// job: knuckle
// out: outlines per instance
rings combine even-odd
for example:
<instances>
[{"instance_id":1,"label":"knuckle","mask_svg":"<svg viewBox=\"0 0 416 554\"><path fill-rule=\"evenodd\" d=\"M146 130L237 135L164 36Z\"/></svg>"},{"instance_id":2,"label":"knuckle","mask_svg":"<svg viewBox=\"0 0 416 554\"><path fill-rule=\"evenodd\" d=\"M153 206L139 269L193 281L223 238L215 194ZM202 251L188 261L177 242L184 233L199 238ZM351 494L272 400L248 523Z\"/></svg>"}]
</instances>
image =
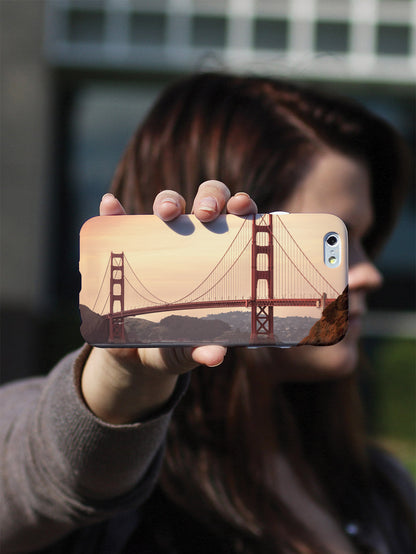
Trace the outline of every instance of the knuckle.
<instances>
[{"instance_id":1,"label":"knuckle","mask_svg":"<svg viewBox=\"0 0 416 554\"><path fill-rule=\"evenodd\" d=\"M173 190L166 189L161 191L156 195L156 196L155 200L163 200L163 198L170 197L174 197L175 199L180 197L179 193Z\"/></svg>"},{"instance_id":2,"label":"knuckle","mask_svg":"<svg viewBox=\"0 0 416 554\"><path fill-rule=\"evenodd\" d=\"M201 192L205 192L208 190L214 193L218 193L222 196L227 200L232 196L229 189L223 182L216 180L208 180L202 183L201 183L198 189L198 193Z\"/></svg>"}]
</instances>

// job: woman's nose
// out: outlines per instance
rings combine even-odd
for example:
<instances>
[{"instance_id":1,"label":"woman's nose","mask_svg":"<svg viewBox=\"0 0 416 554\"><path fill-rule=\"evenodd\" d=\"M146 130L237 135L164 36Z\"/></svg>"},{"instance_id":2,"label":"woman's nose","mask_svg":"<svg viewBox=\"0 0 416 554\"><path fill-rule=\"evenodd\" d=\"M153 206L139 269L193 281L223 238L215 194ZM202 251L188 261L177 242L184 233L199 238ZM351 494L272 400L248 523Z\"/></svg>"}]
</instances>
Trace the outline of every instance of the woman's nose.
<instances>
[{"instance_id":1,"label":"woman's nose","mask_svg":"<svg viewBox=\"0 0 416 554\"><path fill-rule=\"evenodd\" d=\"M350 243L349 256L349 267L348 278L350 290L359 290L370 291L381 287L383 280L382 274L379 271L368 257L360 241L353 241Z\"/></svg>"},{"instance_id":2,"label":"woman's nose","mask_svg":"<svg viewBox=\"0 0 416 554\"><path fill-rule=\"evenodd\" d=\"M351 260L348 274L349 290L360 290L371 291L380 288L383 282L383 277L379 270L375 266L368 258L362 257L361 259Z\"/></svg>"}]
</instances>

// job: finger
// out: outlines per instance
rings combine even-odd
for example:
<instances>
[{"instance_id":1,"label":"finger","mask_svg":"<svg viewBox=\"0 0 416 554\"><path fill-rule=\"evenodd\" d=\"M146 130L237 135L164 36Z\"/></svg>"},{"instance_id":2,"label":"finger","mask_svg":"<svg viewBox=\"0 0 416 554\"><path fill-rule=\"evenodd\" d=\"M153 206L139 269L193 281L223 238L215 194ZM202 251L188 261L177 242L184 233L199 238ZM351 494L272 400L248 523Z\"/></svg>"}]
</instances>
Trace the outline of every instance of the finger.
<instances>
[{"instance_id":1,"label":"finger","mask_svg":"<svg viewBox=\"0 0 416 554\"><path fill-rule=\"evenodd\" d=\"M230 192L224 183L214 180L209 180L200 185L196 196L194 200L192 211L201 222L206 222L214 220L223 210L230 197Z\"/></svg>"},{"instance_id":2,"label":"finger","mask_svg":"<svg viewBox=\"0 0 416 554\"><path fill-rule=\"evenodd\" d=\"M170 221L177 217L185 212L185 200L180 194L175 191L167 190L162 190L156 197L154 201L153 208L154 213L164 221Z\"/></svg>"},{"instance_id":3,"label":"finger","mask_svg":"<svg viewBox=\"0 0 416 554\"><path fill-rule=\"evenodd\" d=\"M248 194L244 192L239 192L232 196L227 203L227 211L228 213L241 216L251 214L256 214L258 210L256 204L252 198Z\"/></svg>"},{"instance_id":4,"label":"finger","mask_svg":"<svg viewBox=\"0 0 416 554\"><path fill-rule=\"evenodd\" d=\"M227 350L225 347L218 345L210 345L208 346L203 346L195 347L192 352L192 358L196 363L200 365L204 365L210 367L216 367L220 365L224 360Z\"/></svg>"},{"instance_id":5,"label":"finger","mask_svg":"<svg viewBox=\"0 0 416 554\"><path fill-rule=\"evenodd\" d=\"M100 215L104 216L105 215L125 215L126 213L123 207L119 201L115 198L113 194L107 192L102 198L100 205Z\"/></svg>"},{"instance_id":6,"label":"finger","mask_svg":"<svg viewBox=\"0 0 416 554\"><path fill-rule=\"evenodd\" d=\"M199 365L205 365L211 367L215 367L221 364L226 353L226 348L218 345L203 345L205 346L193 347L165 348L152 348L138 349L137 352L139 362L143 366L171 374L180 374L191 370L195 368ZM126 357L123 362L130 363Z\"/></svg>"}]
</instances>

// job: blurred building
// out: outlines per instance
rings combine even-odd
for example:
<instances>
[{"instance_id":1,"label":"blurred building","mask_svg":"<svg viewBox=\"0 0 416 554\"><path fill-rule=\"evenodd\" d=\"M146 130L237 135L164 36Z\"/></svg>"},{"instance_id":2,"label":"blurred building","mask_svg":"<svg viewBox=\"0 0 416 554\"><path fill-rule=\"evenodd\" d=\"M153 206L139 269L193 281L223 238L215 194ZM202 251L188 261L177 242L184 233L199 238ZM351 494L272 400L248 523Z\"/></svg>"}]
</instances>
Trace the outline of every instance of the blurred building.
<instances>
[{"instance_id":1,"label":"blurred building","mask_svg":"<svg viewBox=\"0 0 416 554\"><path fill-rule=\"evenodd\" d=\"M77 307L78 281L78 232L83 220L96 214L100 196L107 190L114 167L130 135L164 85L177 76L195 70L225 68L235 71L286 76L354 96L392 122L415 148L416 8L415 0L95 0L4 0L0 1L1 48L1 252L2 258L1 295L1 345L3 380L48 369L49 365L71 347L81 344ZM368 333L410 336L416 328L409 311L414 308L415 212L413 192L404 211L399 226L379 263L386 276L386 288L373 298Z\"/></svg>"},{"instance_id":2,"label":"blurred building","mask_svg":"<svg viewBox=\"0 0 416 554\"><path fill-rule=\"evenodd\" d=\"M283 74L322 81L329 79L358 82L413 84L416 69L415 52L415 4L410 0L278 0L137 0L53 0L48 2L47 41L46 46L49 59L54 66L161 72L192 70L212 55L221 63L236 70L244 70Z\"/></svg>"}]
</instances>

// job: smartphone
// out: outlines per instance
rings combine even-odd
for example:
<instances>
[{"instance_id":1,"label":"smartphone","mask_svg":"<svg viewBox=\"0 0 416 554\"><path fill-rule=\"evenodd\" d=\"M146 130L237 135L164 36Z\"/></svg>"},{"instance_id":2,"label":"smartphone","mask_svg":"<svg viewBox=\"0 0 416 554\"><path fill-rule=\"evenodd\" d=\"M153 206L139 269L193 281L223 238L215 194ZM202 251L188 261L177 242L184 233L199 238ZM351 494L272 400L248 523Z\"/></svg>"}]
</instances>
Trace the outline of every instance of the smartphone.
<instances>
[{"instance_id":1,"label":"smartphone","mask_svg":"<svg viewBox=\"0 0 416 554\"><path fill-rule=\"evenodd\" d=\"M80 297L81 333L86 342L99 347L145 347L214 344L233 346L273 346L288 347L302 344L325 345L334 344L344 336L348 323L348 240L345 225L338 217L328 214L271 213L244 216L222 215L211 223L201 223L194 215L183 215L171 222L164 222L153 215L102 216L92 218L83 225L80 234L80 262L81 284Z\"/></svg>"}]
</instances>

